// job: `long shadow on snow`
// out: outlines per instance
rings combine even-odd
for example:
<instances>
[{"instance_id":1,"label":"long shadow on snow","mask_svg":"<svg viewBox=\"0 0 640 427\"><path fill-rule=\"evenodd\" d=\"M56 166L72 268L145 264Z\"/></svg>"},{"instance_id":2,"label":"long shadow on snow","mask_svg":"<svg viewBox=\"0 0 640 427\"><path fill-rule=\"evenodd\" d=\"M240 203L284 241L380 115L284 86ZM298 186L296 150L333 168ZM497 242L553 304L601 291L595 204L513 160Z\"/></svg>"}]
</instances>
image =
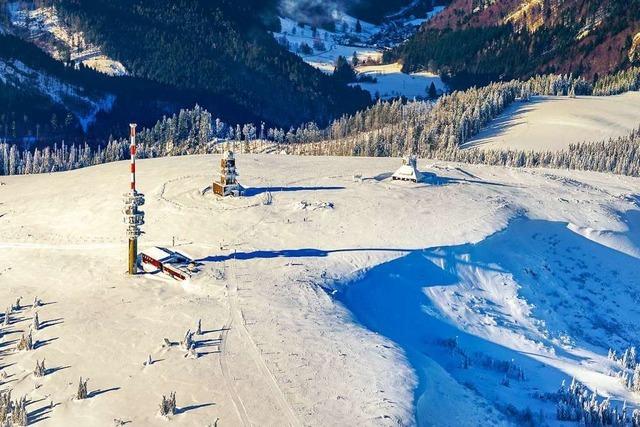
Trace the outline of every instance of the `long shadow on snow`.
<instances>
[{"instance_id":1,"label":"long shadow on snow","mask_svg":"<svg viewBox=\"0 0 640 427\"><path fill-rule=\"evenodd\" d=\"M227 255L210 256L197 260L197 262L221 262L234 259L239 260L267 259L276 258L304 258L327 257L330 253L363 251L380 251L395 252L393 251L408 252L414 249L375 248L349 249L342 249L328 250L308 248L299 248L301 249L277 250L260 250L249 252L237 252Z\"/></svg>"},{"instance_id":2,"label":"long shadow on snow","mask_svg":"<svg viewBox=\"0 0 640 427\"><path fill-rule=\"evenodd\" d=\"M418 385L415 391L416 416L419 424L426 423L425 414L420 414L421 400L429 384L428 357L444 366L451 363L451 358L438 342L456 337L459 347L481 352L497 360L513 361L527 372L537 373L523 385L513 385L512 389L495 384L474 382L473 370L449 368L458 382L471 383L477 392L490 402L511 402L523 410L530 402L532 392L553 392L569 375L540 361L527 352L514 350L462 330L443 315L429 295L429 288L444 290L453 286L461 293L474 289L489 301L486 305L493 315L500 315L500 295L491 295L474 280L489 274L495 280L514 280L519 297L526 300L533 310L528 317L542 320L551 336L545 338L545 331L528 330L529 338L555 350L557 356L579 362L578 356L573 355L552 335L569 333L576 344L580 344L601 355L606 354L608 345L627 345L635 343L640 338L632 325L640 322L640 310L630 308L640 288L640 266L636 259L587 239L569 230L564 223L520 219L515 221L504 231L491 236L479 243L417 251L369 270L361 279L344 286L336 296L367 328L390 339L403 349L418 378ZM614 276L623 282L612 289L604 284ZM613 342L605 342L601 338L610 337L613 330L618 332ZM516 324L505 324L505 328L521 332ZM593 308L604 305L601 314ZM626 324L618 324L620 318L627 318ZM548 407L547 412L552 416L553 408ZM514 391L521 389L520 396Z\"/></svg>"},{"instance_id":3,"label":"long shadow on snow","mask_svg":"<svg viewBox=\"0 0 640 427\"><path fill-rule=\"evenodd\" d=\"M321 258L329 256L330 254L354 252L381 252L410 253L416 251L416 249L410 248L370 248L365 247L361 248L347 248L326 250L324 249L304 248L283 250L259 250L248 252L236 252L226 255L214 255L196 260L196 262L222 262L232 260L248 260L261 259L284 258ZM488 269L493 270L492 266L484 266Z\"/></svg>"},{"instance_id":4,"label":"long shadow on snow","mask_svg":"<svg viewBox=\"0 0 640 427\"><path fill-rule=\"evenodd\" d=\"M326 186L306 187L294 186L292 187L252 187L245 189L244 195L249 197L259 195L268 192L274 193L281 192L288 192L311 191L343 190L346 187L336 186Z\"/></svg>"}]
</instances>

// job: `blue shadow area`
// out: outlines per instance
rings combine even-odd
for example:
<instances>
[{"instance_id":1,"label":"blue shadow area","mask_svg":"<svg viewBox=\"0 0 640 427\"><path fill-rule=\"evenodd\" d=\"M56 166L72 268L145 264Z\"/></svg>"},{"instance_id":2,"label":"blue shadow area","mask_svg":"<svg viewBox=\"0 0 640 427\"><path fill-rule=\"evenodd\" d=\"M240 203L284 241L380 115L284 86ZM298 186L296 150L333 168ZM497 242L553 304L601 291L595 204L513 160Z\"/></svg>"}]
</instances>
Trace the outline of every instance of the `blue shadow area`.
<instances>
[{"instance_id":1,"label":"blue shadow area","mask_svg":"<svg viewBox=\"0 0 640 427\"><path fill-rule=\"evenodd\" d=\"M634 302L640 285L640 261L623 253L587 239L569 230L564 223L520 219L512 222L507 229L478 243L417 251L369 270L361 279L343 286L334 297L347 307L362 325L394 342L404 352L419 381L414 396L417 425L428 425L428 415L419 411L423 399L435 397L424 395L430 380L429 359L441 365L462 385L470 387L487 401L504 411L505 402L523 410L531 404L544 407L548 417L554 417L553 402L531 401L533 392L554 393L563 380L571 380L567 374L539 360L546 357L512 349L467 332L456 325L464 323L463 319L447 320L430 298L428 290L433 287L445 288L454 286L457 293L473 292L483 300L480 307L464 307L488 315L502 328L516 333L544 346L569 363L589 363L587 359L570 352L571 346L579 346L604 356L609 347L618 348L637 344L640 334L635 326L640 320L640 311ZM478 368L463 369L452 364L451 354L441 343L454 338L460 348L490 356L494 360L511 361L524 370L529 378L525 381L508 387L501 386L499 374L493 383L485 379L492 376ZM527 317L540 321L540 331L529 325L527 329L506 314L508 310L501 306L500 295L493 295L479 283L492 273L494 280L512 280L517 284L518 296L526 300L532 311ZM564 345L556 338L570 336L574 344ZM626 217L637 224L637 212ZM475 377L482 373L484 381Z\"/></svg>"},{"instance_id":2,"label":"blue shadow area","mask_svg":"<svg viewBox=\"0 0 640 427\"><path fill-rule=\"evenodd\" d=\"M353 252L363 251L368 252L372 251L393 252L409 252L415 249L381 248L364 248L342 249L327 250L308 248L299 248L301 249L277 250L260 250L249 252L236 252L226 255L216 255L210 256L196 260L198 262L222 262L232 260L248 260L261 259L284 258L306 258L327 257L330 253Z\"/></svg>"},{"instance_id":3,"label":"blue shadow area","mask_svg":"<svg viewBox=\"0 0 640 427\"><path fill-rule=\"evenodd\" d=\"M248 197L259 195L268 192L274 193L283 192L291 192L314 191L321 191L342 190L346 187L338 186L320 186L302 187L298 186L288 187L257 187L245 188L244 195Z\"/></svg>"}]
</instances>

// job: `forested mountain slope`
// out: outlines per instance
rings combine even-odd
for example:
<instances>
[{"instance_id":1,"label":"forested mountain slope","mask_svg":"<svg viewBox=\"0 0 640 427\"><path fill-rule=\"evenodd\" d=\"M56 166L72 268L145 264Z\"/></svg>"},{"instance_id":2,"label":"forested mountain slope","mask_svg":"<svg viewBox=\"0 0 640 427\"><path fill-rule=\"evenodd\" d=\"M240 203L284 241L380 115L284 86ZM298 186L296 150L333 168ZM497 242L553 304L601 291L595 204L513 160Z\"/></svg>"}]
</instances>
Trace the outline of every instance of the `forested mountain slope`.
<instances>
[{"instance_id":1,"label":"forested mountain slope","mask_svg":"<svg viewBox=\"0 0 640 427\"><path fill-rule=\"evenodd\" d=\"M112 77L81 66L77 69L64 65L30 43L12 35L0 34L0 110L0 138L11 143L27 142L31 144L42 145L64 141L68 143L86 141L93 145L105 145L109 135L119 136L126 132L128 123L133 119L142 124L151 125L165 114L184 108L190 108L198 102L230 121L253 121L258 119L250 110L241 108L220 96L202 96L194 91L178 90L171 86L135 77Z\"/></svg>"},{"instance_id":2,"label":"forested mountain slope","mask_svg":"<svg viewBox=\"0 0 640 427\"><path fill-rule=\"evenodd\" d=\"M528 77L537 73L575 73L590 79L637 64L640 58L640 0L455 0L445 11L427 24L417 35L388 55L387 59L398 59L403 62L406 71L429 69L452 77L454 83L460 86L485 83L491 80Z\"/></svg>"},{"instance_id":3,"label":"forested mountain slope","mask_svg":"<svg viewBox=\"0 0 640 427\"><path fill-rule=\"evenodd\" d=\"M271 1L263 0L222 1L188 0L169 1L163 0L56 0L56 4L66 20L84 31L89 40L103 48L108 55L123 63L132 74L181 89L217 95L249 110L260 119L283 126L287 126L309 120L324 122L345 112L361 108L369 102L369 96L360 90L347 87L305 64L301 59L282 48L267 32L267 22L273 22L277 8Z\"/></svg>"}]
</instances>

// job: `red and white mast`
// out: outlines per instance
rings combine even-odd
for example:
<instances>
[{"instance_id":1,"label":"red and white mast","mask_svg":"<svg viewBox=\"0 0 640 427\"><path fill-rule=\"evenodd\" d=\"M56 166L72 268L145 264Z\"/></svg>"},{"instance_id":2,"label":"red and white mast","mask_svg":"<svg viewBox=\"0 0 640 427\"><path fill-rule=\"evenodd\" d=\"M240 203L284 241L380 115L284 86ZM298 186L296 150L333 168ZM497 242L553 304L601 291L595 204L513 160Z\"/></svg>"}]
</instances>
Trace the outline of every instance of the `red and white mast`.
<instances>
[{"instance_id":1,"label":"red and white mast","mask_svg":"<svg viewBox=\"0 0 640 427\"><path fill-rule=\"evenodd\" d=\"M134 192L136 191L135 167L136 157L136 124L130 124L130 140L131 174L131 191Z\"/></svg>"},{"instance_id":2,"label":"red and white mast","mask_svg":"<svg viewBox=\"0 0 640 427\"><path fill-rule=\"evenodd\" d=\"M144 213L137 208L145 203L144 195L136 191L136 156L137 152L136 145L136 124L130 124L130 170L131 176L130 187L130 191L124 194L123 198L125 206L123 210L125 224L127 224L127 236L129 241L128 250L128 272L132 275L137 273L137 239L143 233L140 228L144 223Z\"/></svg>"}]
</instances>

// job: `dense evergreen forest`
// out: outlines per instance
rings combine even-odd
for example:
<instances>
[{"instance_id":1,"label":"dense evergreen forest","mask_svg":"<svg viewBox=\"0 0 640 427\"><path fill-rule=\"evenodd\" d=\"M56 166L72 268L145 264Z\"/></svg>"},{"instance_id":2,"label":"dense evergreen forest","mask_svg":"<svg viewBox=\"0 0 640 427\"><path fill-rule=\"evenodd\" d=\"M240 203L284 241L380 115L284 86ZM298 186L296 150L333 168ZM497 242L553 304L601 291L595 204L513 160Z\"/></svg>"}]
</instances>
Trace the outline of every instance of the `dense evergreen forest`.
<instances>
[{"instance_id":1,"label":"dense evergreen forest","mask_svg":"<svg viewBox=\"0 0 640 427\"><path fill-rule=\"evenodd\" d=\"M485 84L493 81L526 78L539 73L571 73L591 79L597 78L599 69L604 74L624 69L639 60L630 51L640 15L640 0L617 0L577 2L573 1L562 2L562 6L553 6L551 0L546 0L536 12L539 16L529 19L536 22L528 26L524 23L506 19L508 12L501 11L502 15L493 17L494 23L480 24L474 22L474 13L465 13L460 9L456 24L441 28L436 24L425 25L414 37L385 55L385 61L401 61L406 72L427 70L439 73L456 89Z\"/></svg>"},{"instance_id":2,"label":"dense evergreen forest","mask_svg":"<svg viewBox=\"0 0 640 427\"><path fill-rule=\"evenodd\" d=\"M24 64L31 71L38 74L47 81L54 80L80 88L82 95L91 98L109 94L115 96L115 102L111 109L99 114L95 124L84 134L72 106L64 103L54 103L51 99L27 84L0 82L0 138L14 142L26 139L40 145L63 140L71 142L87 141L93 144L106 139L111 135L121 135L133 117L142 125L152 125L164 114L184 108L190 107L199 102L215 114L231 121L259 120L251 111L237 107L231 102L225 103L222 96L204 97L194 91L182 90L146 79L131 77L112 77L81 66L76 68L55 60L34 45L11 35L0 34L0 62Z\"/></svg>"},{"instance_id":3,"label":"dense evergreen forest","mask_svg":"<svg viewBox=\"0 0 640 427\"><path fill-rule=\"evenodd\" d=\"M270 123L286 126L312 120L322 124L346 112L351 112L366 106L370 101L369 95L359 89L351 88L323 74L280 46L266 30L275 22L276 5L270 0L215 1L197 0L55 0L66 22L73 27L82 29L90 41L102 47L109 56L123 63L133 75L177 88L203 94L205 97L220 96L220 103L230 102L252 112L257 117Z\"/></svg>"},{"instance_id":4,"label":"dense evergreen forest","mask_svg":"<svg viewBox=\"0 0 640 427\"><path fill-rule=\"evenodd\" d=\"M369 0L365 1L347 2L348 3L345 7L348 13L370 22L379 23L383 21L384 17L403 8L412 3L412 0ZM423 3L430 3L430 0L423 0Z\"/></svg>"}]
</instances>

